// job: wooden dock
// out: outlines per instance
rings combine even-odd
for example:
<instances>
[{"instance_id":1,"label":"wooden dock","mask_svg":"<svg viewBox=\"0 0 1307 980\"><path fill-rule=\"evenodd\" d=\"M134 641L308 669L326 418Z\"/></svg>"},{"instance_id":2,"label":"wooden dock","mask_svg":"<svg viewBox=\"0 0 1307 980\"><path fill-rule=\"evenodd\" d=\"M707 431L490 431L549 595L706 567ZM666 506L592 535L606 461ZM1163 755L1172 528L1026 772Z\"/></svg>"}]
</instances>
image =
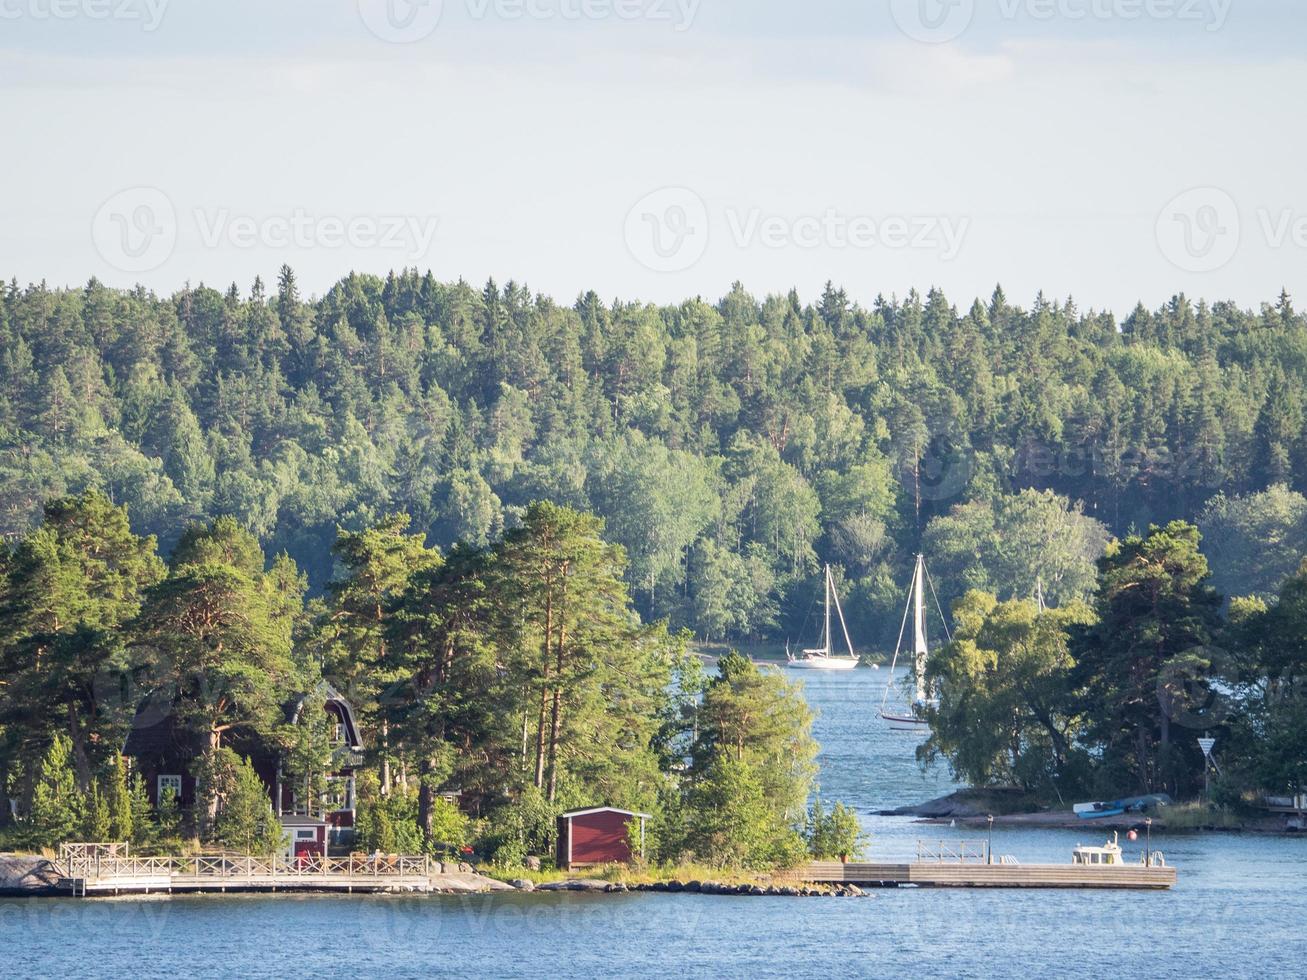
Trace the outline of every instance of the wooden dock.
<instances>
[{"instance_id":1,"label":"wooden dock","mask_svg":"<svg viewBox=\"0 0 1307 980\"><path fill-rule=\"evenodd\" d=\"M1176 868L1165 866L1124 865L1095 867L1075 865L941 862L873 863L814 862L787 875L787 880L818 884L852 884L862 887L1009 888L1165 890L1175 886L1178 878Z\"/></svg>"},{"instance_id":2,"label":"wooden dock","mask_svg":"<svg viewBox=\"0 0 1307 980\"><path fill-rule=\"evenodd\" d=\"M61 888L76 896L137 894L253 891L422 892L437 890L433 878L441 873L428 857L386 856L336 858L308 857L299 858L234 856L144 857L93 850L79 850L66 847L61 857Z\"/></svg>"}]
</instances>

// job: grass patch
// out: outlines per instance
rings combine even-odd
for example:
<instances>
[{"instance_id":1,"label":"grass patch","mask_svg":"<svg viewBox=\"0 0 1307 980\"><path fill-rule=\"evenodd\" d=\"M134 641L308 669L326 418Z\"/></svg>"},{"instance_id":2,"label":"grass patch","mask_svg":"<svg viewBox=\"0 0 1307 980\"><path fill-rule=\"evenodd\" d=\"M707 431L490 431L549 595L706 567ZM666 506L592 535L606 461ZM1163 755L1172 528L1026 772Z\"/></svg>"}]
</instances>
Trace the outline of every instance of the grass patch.
<instances>
[{"instance_id":1,"label":"grass patch","mask_svg":"<svg viewBox=\"0 0 1307 980\"><path fill-rule=\"evenodd\" d=\"M1243 828L1244 822L1243 818L1232 810L1203 803L1185 803L1169 806L1160 811L1159 818L1168 831L1203 830L1238 830Z\"/></svg>"},{"instance_id":2,"label":"grass patch","mask_svg":"<svg viewBox=\"0 0 1307 980\"><path fill-rule=\"evenodd\" d=\"M568 872L551 869L536 871L523 867L502 867L490 866L481 869L481 873L501 881L528 880L537 885L579 878L631 885L647 885L662 882L710 881L725 884L754 884L767 881L770 876L764 873L721 869L699 864L688 863L675 865L608 865Z\"/></svg>"}]
</instances>

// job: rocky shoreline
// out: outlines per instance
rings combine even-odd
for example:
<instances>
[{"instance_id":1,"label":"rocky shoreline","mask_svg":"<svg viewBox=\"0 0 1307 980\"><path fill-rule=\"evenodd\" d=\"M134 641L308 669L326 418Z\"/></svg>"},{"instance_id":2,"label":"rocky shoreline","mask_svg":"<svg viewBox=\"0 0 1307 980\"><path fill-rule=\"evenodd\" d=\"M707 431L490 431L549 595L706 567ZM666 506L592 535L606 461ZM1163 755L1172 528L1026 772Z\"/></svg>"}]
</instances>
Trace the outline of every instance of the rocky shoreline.
<instances>
[{"instance_id":1,"label":"rocky shoreline","mask_svg":"<svg viewBox=\"0 0 1307 980\"><path fill-rule=\"evenodd\" d=\"M60 876L51 862L43 858L14 856L0 856L0 897L45 897L59 895L58 883Z\"/></svg>"},{"instance_id":2,"label":"rocky shoreline","mask_svg":"<svg viewBox=\"0 0 1307 980\"><path fill-rule=\"evenodd\" d=\"M597 879L571 879L538 885L526 880L511 881L512 886L523 892L575 892L595 894L617 894L641 892L682 893L728 896L769 897L868 897L866 891L853 884L827 885L790 885L681 881L638 883L609 882Z\"/></svg>"}]
</instances>

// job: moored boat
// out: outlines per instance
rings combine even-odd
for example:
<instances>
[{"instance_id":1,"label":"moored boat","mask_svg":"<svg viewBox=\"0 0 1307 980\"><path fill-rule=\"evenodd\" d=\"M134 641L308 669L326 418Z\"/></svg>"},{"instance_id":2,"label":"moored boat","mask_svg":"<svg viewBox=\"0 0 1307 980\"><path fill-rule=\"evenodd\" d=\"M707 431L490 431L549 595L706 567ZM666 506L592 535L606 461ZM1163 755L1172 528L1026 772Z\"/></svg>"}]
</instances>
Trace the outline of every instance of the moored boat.
<instances>
[{"instance_id":1,"label":"moored boat","mask_svg":"<svg viewBox=\"0 0 1307 980\"><path fill-rule=\"evenodd\" d=\"M860 660L853 647L845 621L830 566L826 565L824 569L825 591L824 625L822 647L803 650L800 656L791 655L787 648L788 666L795 669L838 671L852 670L859 666ZM832 630L832 607L836 613L848 651L847 655L835 653Z\"/></svg>"},{"instance_id":2,"label":"moored boat","mask_svg":"<svg viewBox=\"0 0 1307 980\"><path fill-rule=\"evenodd\" d=\"M926 669L929 652L925 620L925 591L928 580L924 556L919 554L909 592L909 598L891 666L891 676L887 681L879 715L892 731L927 733L930 728L925 713L932 705L927 688ZM893 674L901 654L909 614L913 622L913 698L909 704L894 700L896 684Z\"/></svg>"}]
</instances>

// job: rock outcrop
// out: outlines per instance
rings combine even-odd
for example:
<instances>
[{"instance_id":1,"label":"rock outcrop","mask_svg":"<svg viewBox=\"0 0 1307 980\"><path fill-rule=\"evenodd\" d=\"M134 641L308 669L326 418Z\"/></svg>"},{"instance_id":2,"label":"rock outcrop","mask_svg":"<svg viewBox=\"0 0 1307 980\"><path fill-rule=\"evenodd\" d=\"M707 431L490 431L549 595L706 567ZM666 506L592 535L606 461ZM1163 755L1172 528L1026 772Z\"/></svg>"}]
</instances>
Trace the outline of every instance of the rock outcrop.
<instances>
[{"instance_id":1,"label":"rock outcrop","mask_svg":"<svg viewBox=\"0 0 1307 980\"><path fill-rule=\"evenodd\" d=\"M59 894L58 885L61 876L52 863L44 858L34 857L0 856L0 896L38 896Z\"/></svg>"}]
</instances>

